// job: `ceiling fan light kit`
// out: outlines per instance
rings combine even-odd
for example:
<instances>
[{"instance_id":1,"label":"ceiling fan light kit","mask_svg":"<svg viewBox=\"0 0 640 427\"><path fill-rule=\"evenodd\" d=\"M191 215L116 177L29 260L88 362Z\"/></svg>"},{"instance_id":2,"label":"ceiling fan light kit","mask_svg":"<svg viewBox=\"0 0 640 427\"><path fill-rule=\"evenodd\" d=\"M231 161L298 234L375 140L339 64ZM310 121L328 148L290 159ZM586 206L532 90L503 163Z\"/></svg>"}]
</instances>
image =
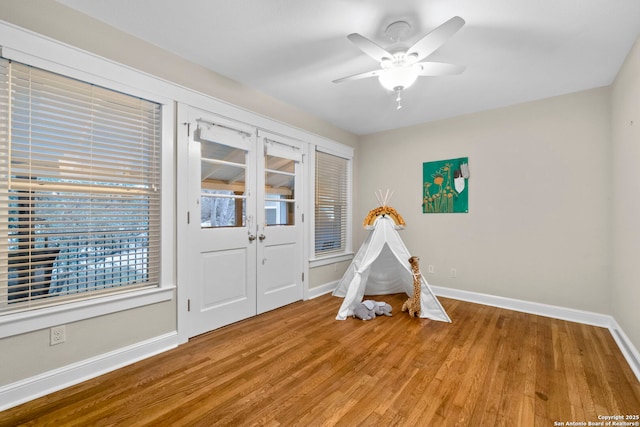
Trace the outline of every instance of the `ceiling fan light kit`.
<instances>
[{"instance_id":1,"label":"ceiling fan light kit","mask_svg":"<svg viewBox=\"0 0 640 427\"><path fill-rule=\"evenodd\" d=\"M371 77L377 77L381 85L385 88L396 93L397 108L400 109L401 92L411 86L419 76L440 76L458 74L464 70L463 66L443 63L427 62L417 62L432 54L466 23L460 16L455 16L433 30L422 38L407 50L398 52L392 54L372 41L357 33L352 33L346 37L366 54L381 64L379 69L350 76L335 80L334 83ZM410 25L404 21L398 21L391 24L386 28L385 33L390 40L394 43L406 37L410 30Z\"/></svg>"},{"instance_id":2,"label":"ceiling fan light kit","mask_svg":"<svg viewBox=\"0 0 640 427\"><path fill-rule=\"evenodd\" d=\"M393 91L403 90L409 87L417 80L418 76L416 69L411 66L401 66L383 69L378 78L381 85L387 89Z\"/></svg>"}]
</instances>

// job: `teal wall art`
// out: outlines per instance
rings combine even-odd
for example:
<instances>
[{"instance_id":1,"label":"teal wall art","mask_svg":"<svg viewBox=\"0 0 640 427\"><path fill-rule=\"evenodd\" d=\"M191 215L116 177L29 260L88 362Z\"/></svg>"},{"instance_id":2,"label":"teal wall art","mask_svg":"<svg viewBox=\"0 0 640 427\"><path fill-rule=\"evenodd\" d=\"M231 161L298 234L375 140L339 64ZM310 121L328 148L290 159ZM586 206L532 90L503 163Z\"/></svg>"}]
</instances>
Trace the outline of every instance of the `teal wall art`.
<instances>
[{"instance_id":1,"label":"teal wall art","mask_svg":"<svg viewBox=\"0 0 640 427\"><path fill-rule=\"evenodd\" d=\"M423 213L468 213L469 172L468 157L428 162L423 163Z\"/></svg>"}]
</instances>

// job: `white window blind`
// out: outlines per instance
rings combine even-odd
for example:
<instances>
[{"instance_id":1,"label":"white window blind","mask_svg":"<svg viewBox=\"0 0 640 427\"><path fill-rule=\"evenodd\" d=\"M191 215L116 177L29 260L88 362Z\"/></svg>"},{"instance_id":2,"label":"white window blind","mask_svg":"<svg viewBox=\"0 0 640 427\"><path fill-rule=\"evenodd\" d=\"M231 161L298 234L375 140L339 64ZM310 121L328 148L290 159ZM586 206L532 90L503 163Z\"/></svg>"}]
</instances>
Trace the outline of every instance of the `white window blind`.
<instances>
[{"instance_id":1,"label":"white window blind","mask_svg":"<svg viewBox=\"0 0 640 427\"><path fill-rule=\"evenodd\" d=\"M36 68L0 58L0 315L102 295L159 285L160 241L160 188L161 108L159 104Z\"/></svg>"},{"instance_id":2,"label":"white window blind","mask_svg":"<svg viewBox=\"0 0 640 427\"><path fill-rule=\"evenodd\" d=\"M315 219L315 255L320 256L345 252L346 248L348 224L348 200L349 160L323 152L319 151L316 154Z\"/></svg>"}]
</instances>

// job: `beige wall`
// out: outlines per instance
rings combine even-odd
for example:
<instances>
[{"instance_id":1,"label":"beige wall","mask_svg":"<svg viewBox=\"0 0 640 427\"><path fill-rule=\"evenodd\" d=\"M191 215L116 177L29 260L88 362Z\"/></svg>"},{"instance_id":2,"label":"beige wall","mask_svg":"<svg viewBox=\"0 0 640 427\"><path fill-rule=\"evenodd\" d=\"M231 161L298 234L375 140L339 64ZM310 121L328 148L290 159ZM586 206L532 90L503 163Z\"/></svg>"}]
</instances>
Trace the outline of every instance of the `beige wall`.
<instances>
[{"instance_id":1,"label":"beige wall","mask_svg":"<svg viewBox=\"0 0 640 427\"><path fill-rule=\"evenodd\" d=\"M173 300L153 305L92 318L78 322L66 324L65 343L50 347L50 337L48 329L14 336L0 340L0 386L26 379L36 374L51 371L78 362L103 355L120 348L129 346L174 331L176 327L175 304Z\"/></svg>"},{"instance_id":2,"label":"beige wall","mask_svg":"<svg viewBox=\"0 0 640 427\"><path fill-rule=\"evenodd\" d=\"M637 349L640 349L640 282L638 268L640 257L640 174L639 170L640 156L640 38L635 44L621 69L612 89L612 108L613 178L610 185L613 191L612 205L614 209L612 225L613 245L613 255L612 259L613 271L611 312Z\"/></svg>"},{"instance_id":3,"label":"beige wall","mask_svg":"<svg viewBox=\"0 0 640 427\"><path fill-rule=\"evenodd\" d=\"M363 137L359 154L360 170L357 178L360 194L355 215L362 219L375 204L374 190L388 188L395 191L391 203L405 218L408 227L400 233L410 252L421 257L422 272L433 264L435 274L426 274L430 284L602 313L610 313L610 250L611 172L610 168L609 89L602 88L447 120ZM469 214L421 214L422 162L439 160L469 157ZM457 269L457 278L450 278L451 267Z\"/></svg>"},{"instance_id":4,"label":"beige wall","mask_svg":"<svg viewBox=\"0 0 640 427\"><path fill-rule=\"evenodd\" d=\"M338 280L343 276L351 261L344 261L316 267L310 270L309 288L313 289Z\"/></svg>"},{"instance_id":5,"label":"beige wall","mask_svg":"<svg viewBox=\"0 0 640 427\"><path fill-rule=\"evenodd\" d=\"M204 69L71 10L51 0L3 0L0 9L0 19L81 48L302 129L356 147L355 170L354 250L358 248L364 237L360 221L375 204L374 190L390 188L396 191L391 202L405 218L409 226L401 234L411 252L421 256L423 266L433 264L436 273L426 277L432 284L614 315L637 348L640 348L640 315L637 306L640 294L635 266L640 239L637 223L640 212L638 193L637 161L640 153L638 108L640 96L638 44L613 87L612 106L610 110L610 88L598 89L424 125L359 138L291 106ZM48 347L48 331L38 331L0 341L0 347L12 350L0 352L0 386L35 374L175 330L175 302L167 302L68 325L67 342L63 346ZM421 214L421 162L463 156L470 157L470 214L429 215ZM313 287L339 278L348 262L335 266L323 266L311 272L310 282ZM26 360L24 367L8 372L11 360ZM457 268L458 278L449 278L449 269Z\"/></svg>"}]
</instances>

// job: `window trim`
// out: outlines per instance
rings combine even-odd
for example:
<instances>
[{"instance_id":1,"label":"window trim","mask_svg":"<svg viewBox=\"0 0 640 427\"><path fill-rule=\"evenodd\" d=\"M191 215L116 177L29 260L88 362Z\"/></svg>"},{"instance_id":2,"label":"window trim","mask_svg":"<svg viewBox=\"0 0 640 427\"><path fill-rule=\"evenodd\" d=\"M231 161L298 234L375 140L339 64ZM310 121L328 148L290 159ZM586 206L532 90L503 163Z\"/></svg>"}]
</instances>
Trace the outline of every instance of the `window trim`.
<instances>
[{"instance_id":1,"label":"window trim","mask_svg":"<svg viewBox=\"0 0 640 427\"><path fill-rule=\"evenodd\" d=\"M309 256L309 265L311 268L349 260L353 258L352 240L353 240L352 226L353 220L353 151L352 147L342 146L317 145L311 150L310 167L311 184L309 187L310 212L313 213L310 223ZM348 161L347 172L347 206L348 210L346 223L347 227L346 234L346 239L344 251L340 252L334 252L329 254L316 256L315 245L315 206L313 201L315 200L316 168L316 152L321 152L346 159Z\"/></svg>"},{"instance_id":2,"label":"window trim","mask_svg":"<svg viewBox=\"0 0 640 427\"><path fill-rule=\"evenodd\" d=\"M161 214L160 231L160 282L158 287L125 291L28 311L9 313L0 317L0 338L26 333L61 324L69 323L170 300L175 298L175 220L174 207L175 203L174 150L175 102L160 93L166 93L167 83L150 75L48 39L5 24L0 23L0 39L11 41L16 47L3 45L0 49L3 57L32 66L155 102L161 105L161 191L160 210ZM64 64L74 64L73 68Z\"/></svg>"}]
</instances>

